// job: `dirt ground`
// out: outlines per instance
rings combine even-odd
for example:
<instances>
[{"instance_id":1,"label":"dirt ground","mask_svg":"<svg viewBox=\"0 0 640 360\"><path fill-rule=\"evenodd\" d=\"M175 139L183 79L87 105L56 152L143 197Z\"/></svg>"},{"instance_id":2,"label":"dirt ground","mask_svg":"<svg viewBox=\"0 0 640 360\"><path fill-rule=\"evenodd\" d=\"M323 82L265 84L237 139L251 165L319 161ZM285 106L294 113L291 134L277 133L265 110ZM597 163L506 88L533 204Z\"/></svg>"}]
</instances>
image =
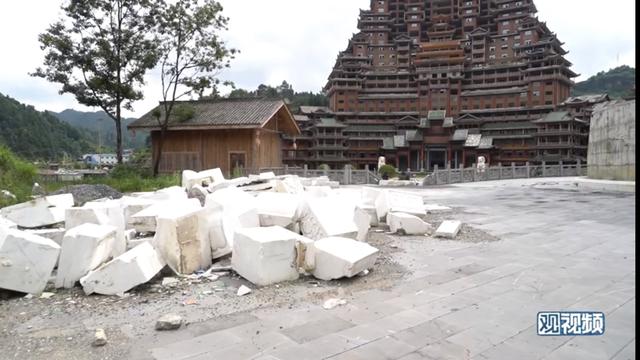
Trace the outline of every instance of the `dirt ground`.
<instances>
[{"instance_id":1,"label":"dirt ground","mask_svg":"<svg viewBox=\"0 0 640 360\"><path fill-rule=\"evenodd\" d=\"M374 269L366 275L334 281L321 281L309 276L302 277L296 281L258 288L232 272L221 274L218 279L181 279L178 284L163 286L161 281L166 277L176 277L169 271L164 271L150 282L134 289L123 297L85 296L80 287L69 290L56 290L50 284L46 291L55 293L49 300L37 297L29 298L17 293L0 292L0 359L127 359L138 342L146 342L153 337L155 321L162 315L172 313L182 316L188 326L238 313L249 313L257 309L283 309L292 308L300 302L320 304L326 298L348 296L352 293L367 289L388 289L410 273L406 266L397 262L397 253L405 251L398 244L402 237L387 233L388 227L372 228L367 242L381 250ZM498 240L483 231L464 225L456 241L473 242ZM424 219L437 227L442 220L456 218L457 208L449 212L429 214ZM104 329L108 338L108 345L101 348L91 347L96 327ZM241 284L254 290L249 294L240 298L236 293ZM224 258L215 266L229 266L230 258Z\"/></svg>"}]
</instances>

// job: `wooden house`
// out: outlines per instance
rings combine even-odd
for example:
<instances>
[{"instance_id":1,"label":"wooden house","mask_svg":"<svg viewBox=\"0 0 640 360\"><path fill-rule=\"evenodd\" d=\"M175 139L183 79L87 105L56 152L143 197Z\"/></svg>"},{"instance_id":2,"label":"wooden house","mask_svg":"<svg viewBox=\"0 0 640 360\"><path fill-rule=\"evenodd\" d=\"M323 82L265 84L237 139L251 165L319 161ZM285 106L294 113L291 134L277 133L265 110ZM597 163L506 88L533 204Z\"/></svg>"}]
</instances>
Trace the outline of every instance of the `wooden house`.
<instances>
[{"instance_id":1,"label":"wooden house","mask_svg":"<svg viewBox=\"0 0 640 360\"><path fill-rule=\"evenodd\" d=\"M174 108L164 140L160 163L160 173L179 172L186 169L197 171L213 168L219 168L228 176L237 174L239 169L246 169L250 171L257 171L261 168L276 167L282 166L282 135L295 136L300 134L300 130L288 108L282 100L257 99L227 99L184 101L178 102ZM128 130L150 131L154 161L158 155L158 145L160 138L160 121L164 118L162 102L160 105L129 125Z\"/></svg>"}]
</instances>

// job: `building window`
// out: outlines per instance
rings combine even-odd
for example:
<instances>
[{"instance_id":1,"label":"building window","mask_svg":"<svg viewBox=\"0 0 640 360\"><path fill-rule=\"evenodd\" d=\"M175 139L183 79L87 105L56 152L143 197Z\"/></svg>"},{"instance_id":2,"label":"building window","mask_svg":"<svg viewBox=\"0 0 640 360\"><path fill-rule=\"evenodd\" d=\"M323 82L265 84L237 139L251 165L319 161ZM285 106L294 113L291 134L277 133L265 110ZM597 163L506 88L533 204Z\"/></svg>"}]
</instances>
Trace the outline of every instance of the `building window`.
<instances>
[{"instance_id":1,"label":"building window","mask_svg":"<svg viewBox=\"0 0 640 360\"><path fill-rule=\"evenodd\" d=\"M537 96L536 97L540 96L540 91L533 91L533 96Z\"/></svg>"}]
</instances>

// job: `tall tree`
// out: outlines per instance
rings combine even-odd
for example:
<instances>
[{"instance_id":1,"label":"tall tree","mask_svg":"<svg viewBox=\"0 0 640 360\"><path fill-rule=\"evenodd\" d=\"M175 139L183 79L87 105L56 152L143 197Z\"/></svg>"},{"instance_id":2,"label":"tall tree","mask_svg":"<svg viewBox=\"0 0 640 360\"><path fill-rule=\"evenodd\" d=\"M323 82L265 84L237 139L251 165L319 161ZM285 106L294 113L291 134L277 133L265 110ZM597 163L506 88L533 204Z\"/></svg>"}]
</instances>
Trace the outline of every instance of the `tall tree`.
<instances>
[{"instance_id":1,"label":"tall tree","mask_svg":"<svg viewBox=\"0 0 640 360\"><path fill-rule=\"evenodd\" d=\"M147 0L68 0L62 7L63 17L48 28L46 32L39 35L40 46L45 53L44 66L36 70L31 76L41 77L51 82L61 84L60 94L69 93L75 96L79 103L92 107L101 107L115 123L117 156L118 163L122 163L122 130L121 126L123 109L132 110L132 103L144 97L140 87L144 82L144 76L147 70L154 68L158 61L159 55L157 43L154 38L154 33L157 1Z\"/></svg>"},{"instance_id":2,"label":"tall tree","mask_svg":"<svg viewBox=\"0 0 640 360\"><path fill-rule=\"evenodd\" d=\"M162 38L161 72L162 94L162 102L160 108L154 114L160 127L160 135L153 170L154 175L158 174L164 141L169 124L172 117L182 122L193 113L177 103L181 98L195 94L202 98L205 91L209 89L212 97L217 97L219 84L233 85L229 82L222 82L219 78L221 70L228 68L237 50L227 48L225 42L219 37L218 32L227 29L228 19L222 15L223 8L216 0L178 0L174 3L165 6L160 16L159 27Z\"/></svg>"}]
</instances>

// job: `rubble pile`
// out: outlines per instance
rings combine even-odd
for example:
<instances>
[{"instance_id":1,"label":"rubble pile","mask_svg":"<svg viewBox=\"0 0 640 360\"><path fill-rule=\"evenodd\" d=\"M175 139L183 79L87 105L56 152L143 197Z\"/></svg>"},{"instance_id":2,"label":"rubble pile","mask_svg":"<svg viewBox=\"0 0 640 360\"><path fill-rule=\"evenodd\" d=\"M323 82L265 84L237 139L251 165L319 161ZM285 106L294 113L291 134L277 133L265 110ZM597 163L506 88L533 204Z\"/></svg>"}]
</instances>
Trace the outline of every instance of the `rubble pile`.
<instances>
[{"instance_id":1,"label":"rubble pile","mask_svg":"<svg viewBox=\"0 0 640 360\"><path fill-rule=\"evenodd\" d=\"M266 173L228 180L224 178L219 168L200 172L183 171L182 185L151 192L135 193L115 199L98 199L76 206L72 193L38 198L29 202L0 209L0 288L33 294L41 294L50 280L58 288L70 288L80 284L86 294L122 295L133 288L150 281L166 266L179 277L191 277L212 271L218 258L231 255L231 270L257 286L266 286L311 275L323 281L355 276L374 267L379 251L365 242L370 229L386 221L393 232L410 235L425 235L434 229L422 220L427 212L421 196L394 190L363 188L360 192L344 190L326 177L312 178ZM455 231L446 226L446 237Z\"/></svg>"}]
</instances>

